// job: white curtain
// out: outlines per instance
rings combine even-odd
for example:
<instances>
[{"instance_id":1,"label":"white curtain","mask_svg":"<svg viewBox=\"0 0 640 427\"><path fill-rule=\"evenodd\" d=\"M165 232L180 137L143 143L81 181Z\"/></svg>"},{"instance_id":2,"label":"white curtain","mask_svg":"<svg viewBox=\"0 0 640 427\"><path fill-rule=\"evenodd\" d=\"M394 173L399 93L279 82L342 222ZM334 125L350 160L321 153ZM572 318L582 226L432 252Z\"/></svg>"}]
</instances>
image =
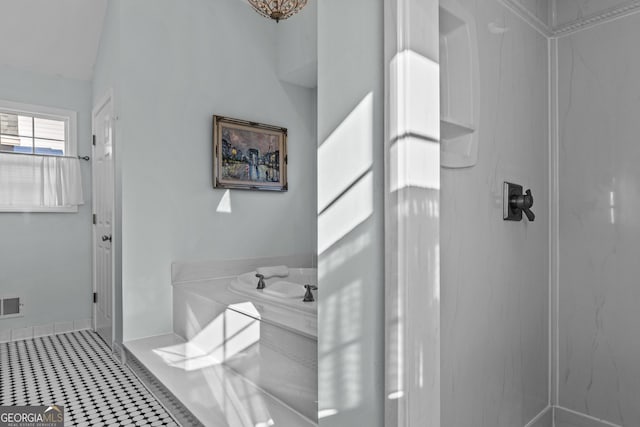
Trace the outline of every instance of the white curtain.
<instances>
[{"instance_id":1,"label":"white curtain","mask_svg":"<svg viewBox=\"0 0 640 427\"><path fill-rule=\"evenodd\" d=\"M5 208L32 209L62 207L73 207L84 203L83 197L79 159L66 157L9 154L0 152L0 209Z\"/></svg>"}]
</instances>

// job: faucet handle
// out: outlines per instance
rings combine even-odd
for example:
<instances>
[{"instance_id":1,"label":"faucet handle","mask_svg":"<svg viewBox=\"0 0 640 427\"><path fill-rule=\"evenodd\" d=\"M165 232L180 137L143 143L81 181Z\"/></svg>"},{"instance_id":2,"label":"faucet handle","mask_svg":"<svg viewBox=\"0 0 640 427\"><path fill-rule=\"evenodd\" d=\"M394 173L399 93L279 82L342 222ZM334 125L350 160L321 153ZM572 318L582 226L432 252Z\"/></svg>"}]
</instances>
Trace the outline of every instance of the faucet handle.
<instances>
[{"instance_id":1,"label":"faucet handle","mask_svg":"<svg viewBox=\"0 0 640 427\"><path fill-rule=\"evenodd\" d=\"M529 188L527 191L526 189L526 195L523 196L523 204L522 209L529 221L534 221L535 219L535 214L529 209L532 207L533 203L533 197Z\"/></svg>"},{"instance_id":2,"label":"faucet handle","mask_svg":"<svg viewBox=\"0 0 640 427\"><path fill-rule=\"evenodd\" d=\"M258 273L258 274L254 275L259 279L256 290L257 289L259 289L260 290L265 288L264 275Z\"/></svg>"},{"instance_id":3,"label":"faucet handle","mask_svg":"<svg viewBox=\"0 0 640 427\"><path fill-rule=\"evenodd\" d=\"M313 296L312 289L318 289L316 288L318 287L307 284L303 285L306 289L305 296L304 294L303 302L311 302L315 301L314 297Z\"/></svg>"}]
</instances>

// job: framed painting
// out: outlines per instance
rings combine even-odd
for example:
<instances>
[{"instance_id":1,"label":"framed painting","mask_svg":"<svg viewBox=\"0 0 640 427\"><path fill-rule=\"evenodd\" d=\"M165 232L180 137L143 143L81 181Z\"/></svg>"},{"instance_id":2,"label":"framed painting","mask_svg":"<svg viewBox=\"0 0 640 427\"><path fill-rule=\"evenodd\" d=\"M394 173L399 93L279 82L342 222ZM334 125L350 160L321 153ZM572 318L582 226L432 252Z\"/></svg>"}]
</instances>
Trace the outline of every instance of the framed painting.
<instances>
[{"instance_id":1,"label":"framed painting","mask_svg":"<svg viewBox=\"0 0 640 427\"><path fill-rule=\"evenodd\" d=\"M280 127L213 115L213 184L214 188L278 191L288 191L287 174L287 129Z\"/></svg>"}]
</instances>

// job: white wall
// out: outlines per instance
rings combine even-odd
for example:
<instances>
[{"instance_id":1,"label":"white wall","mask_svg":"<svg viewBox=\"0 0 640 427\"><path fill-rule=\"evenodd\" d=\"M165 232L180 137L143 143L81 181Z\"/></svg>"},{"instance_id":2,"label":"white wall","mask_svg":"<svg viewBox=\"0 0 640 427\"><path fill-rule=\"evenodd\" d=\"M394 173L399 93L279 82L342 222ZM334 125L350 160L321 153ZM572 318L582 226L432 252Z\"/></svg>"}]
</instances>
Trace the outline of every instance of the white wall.
<instances>
[{"instance_id":1,"label":"white wall","mask_svg":"<svg viewBox=\"0 0 640 427\"><path fill-rule=\"evenodd\" d=\"M640 148L638 144L640 108L640 55L634 43L640 36L640 14L636 14L585 30L559 40L559 176L560 246L559 266L559 405L618 425L631 426L640 425L640 379L638 362L640 358L640 337L638 333L640 296L638 255L640 251L640 194L637 186L640 181Z\"/></svg>"},{"instance_id":2,"label":"white wall","mask_svg":"<svg viewBox=\"0 0 640 427\"><path fill-rule=\"evenodd\" d=\"M480 69L480 110L478 164L466 169L442 169L441 176L441 334L442 362L441 393L443 427L523 427L548 405L549 319L548 251L549 247L548 72L547 40L496 1L479 3L468 0L460 0L460 4L475 17L478 37ZM533 191L535 222L508 222L503 220L502 181L518 183ZM509 29L504 34L493 34L488 29L490 23Z\"/></svg>"},{"instance_id":3,"label":"white wall","mask_svg":"<svg viewBox=\"0 0 640 427\"><path fill-rule=\"evenodd\" d=\"M314 89L317 85L317 1L310 1L299 13L288 19L279 22L277 28L277 67L279 78L284 81Z\"/></svg>"},{"instance_id":4,"label":"white wall","mask_svg":"<svg viewBox=\"0 0 640 427\"><path fill-rule=\"evenodd\" d=\"M0 295L16 295L24 297L24 317L0 320L0 330L46 325L58 322L90 319L92 315L91 250L91 188L90 163L81 161L81 165L85 202L76 213L0 213ZM91 155L91 139L90 116L91 87L90 82L37 74L2 66L0 70L0 99L72 110L78 112L78 155Z\"/></svg>"},{"instance_id":5,"label":"white wall","mask_svg":"<svg viewBox=\"0 0 640 427\"><path fill-rule=\"evenodd\" d=\"M278 81L276 74L276 24L258 15L244 2L228 0L214 2L202 0L192 1L188 7L176 0L119 2L115 20L118 34L116 112L119 117L116 132L116 161L121 177L123 341L168 332L171 328L171 307L170 268L173 261L237 258L315 252L315 96L314 91ZM231 214L217 210L225 191L212 189L211 129L213 113L288 127L289 191L285 193L231 191Z\"/></svg>"},{"instance_id":6,"label":"white wall","mask_svg":"<svg viewBox=\"0 0 640 427\"><path fill-rule=\"evenodd\" d=\"M384 426L384 269L383 198L384 194L383 133L384 74L383 69L383 2L366 0L322 0L318 5L318 269L320 293L319 316L319 413L321 426Z\"/></svg>"}]
</instances>

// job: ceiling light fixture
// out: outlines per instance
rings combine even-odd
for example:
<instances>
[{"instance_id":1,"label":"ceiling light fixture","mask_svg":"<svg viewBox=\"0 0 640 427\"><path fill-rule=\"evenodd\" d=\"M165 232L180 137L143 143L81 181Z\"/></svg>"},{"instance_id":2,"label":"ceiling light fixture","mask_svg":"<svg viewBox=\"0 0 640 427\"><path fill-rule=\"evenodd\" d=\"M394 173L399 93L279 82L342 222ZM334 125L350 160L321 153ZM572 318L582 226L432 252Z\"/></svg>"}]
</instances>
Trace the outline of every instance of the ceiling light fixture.
<instances>
[{"instance_id":1,"label":"ceiling light fixture","mask_svg":"<svg viewBox=\"0 0 640 427\"><path fill-rule=\"evenodd\" d=\"M248 0L254 9L260 14L266 17L273 19L277 22L283 19L287 19L298 12L307 4L307 0Z\"/></svg>"}]
</instances>

